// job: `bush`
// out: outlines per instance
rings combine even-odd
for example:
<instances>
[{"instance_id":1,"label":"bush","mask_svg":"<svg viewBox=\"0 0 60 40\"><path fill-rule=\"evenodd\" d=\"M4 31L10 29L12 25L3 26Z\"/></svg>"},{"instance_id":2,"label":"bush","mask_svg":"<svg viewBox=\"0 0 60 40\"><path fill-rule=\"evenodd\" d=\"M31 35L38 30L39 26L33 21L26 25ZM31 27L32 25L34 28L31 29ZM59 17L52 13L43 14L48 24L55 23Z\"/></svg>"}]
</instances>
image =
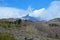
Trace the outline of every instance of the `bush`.
<instances>
[{"instance_id":1,"label":"bush","mask_svg":"<svg viewBox=\"0 0 60 40\"><path fill-rule=\"evenodd\" d=\"M53 27L54 26L58 26L58 24L50 24L48 25Z\"/></svg>"},{"instance_id":2,"label":"bush","mask_svg":"<svg viewBox=\"0 0 60 40\"><path fill-rule=\"evenodd\" d=\"M17 21L16 19L15 24L21 24L22 20L20 19L18 20Z\"/></svg>"}]
</instances>

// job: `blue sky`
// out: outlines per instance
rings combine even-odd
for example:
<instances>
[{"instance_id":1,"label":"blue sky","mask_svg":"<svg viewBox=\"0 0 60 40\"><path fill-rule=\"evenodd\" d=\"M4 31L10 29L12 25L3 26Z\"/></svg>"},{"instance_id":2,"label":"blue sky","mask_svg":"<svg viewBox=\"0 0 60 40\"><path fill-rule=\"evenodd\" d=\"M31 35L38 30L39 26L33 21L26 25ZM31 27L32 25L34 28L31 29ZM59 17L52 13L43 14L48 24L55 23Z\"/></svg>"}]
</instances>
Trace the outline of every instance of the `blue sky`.
<instances>
[{"instance_id":1,"label":"blue sky","mask_svg":"<svg viewBox=\"0 0 60 40\"><path fill-rule=\"evenodd\" d=\"M0 1L0 3L4 5L5 3L9 4L5 6L11 7L14 7L22 9L26 9L30 6L35 9L46 8L47 8L52 1L53 0L4 0L4 2L2 1Z\"/></svg>"},{"instance_id":2,"label":"blue sky","mask_svg":"<svg viewBox=\"0 0 60 40\"><path fill-rule=\"evenodd\" d=\"M60 0L0 0L0 18L20 18L29 14L29 16L34 17L40 20L40 19L45 20L50 20L56 18L60 18Z\"/></svg>"}]
</instances>

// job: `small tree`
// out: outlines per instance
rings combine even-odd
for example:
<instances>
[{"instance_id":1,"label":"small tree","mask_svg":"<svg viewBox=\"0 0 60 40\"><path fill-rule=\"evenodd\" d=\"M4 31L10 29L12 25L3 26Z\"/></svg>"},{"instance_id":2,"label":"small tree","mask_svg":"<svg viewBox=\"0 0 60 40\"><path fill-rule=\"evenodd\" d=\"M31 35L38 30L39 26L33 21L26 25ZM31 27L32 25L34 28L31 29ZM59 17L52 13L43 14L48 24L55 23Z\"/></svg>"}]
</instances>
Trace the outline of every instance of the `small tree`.
<instances>
[{"instance_id":1,"label":"small tree","mask_svg":"<svg viewBox=\"0 0 60 40\"><path fill-rule=\"evenodd\" d=\"M16 24L21 24L22 20L20 19L19 18L16 22L18 23Z\"/></svg>"},{"instance_id":2,"label":"small tree","mask_svg":"<svg viewBox=\"0 0 60 40\"><path fill-rule=\"evenodd\" d=\"M48 25L53 27L54 26L58 26L58 24L50 24Z\"/></svg>"}]
</instances>

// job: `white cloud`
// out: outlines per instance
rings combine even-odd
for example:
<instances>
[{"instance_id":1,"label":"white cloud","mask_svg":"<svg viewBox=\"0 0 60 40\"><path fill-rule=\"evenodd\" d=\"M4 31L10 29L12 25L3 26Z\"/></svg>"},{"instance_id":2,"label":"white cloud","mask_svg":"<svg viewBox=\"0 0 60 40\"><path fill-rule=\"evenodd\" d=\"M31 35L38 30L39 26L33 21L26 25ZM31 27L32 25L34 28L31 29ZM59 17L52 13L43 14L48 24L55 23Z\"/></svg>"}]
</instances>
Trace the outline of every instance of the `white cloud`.
<instances>
[{"instance_id":1,"label":"white cloud","mask_svg":"<svg viewBox=\"0 0 60 40\"><path fill-rule=\"evenodd\" d=\"M32 13L28 14L33 17L39 17L42 12L45 11L45 8L42 8L38 10L34 10Z\"/></svg>"},{"instance_id":2,"label":"white cloud","mask_svg":"<svg viewBox=\"0 0 60 40\"><path fill-rule=\"evenodd\" d=\"M47 9L44 8L38 9L33 10L33 9L30 5L27 10L14 8L8 7L0 7L0 18L20 18L27 15L28 13L29 15L30 16L35 17L36 19L36 17L40 20L41 17L43 21L44 20L50 20L56 18L60 18L60 1L53 1Z\"/></svg>"},{"instance_id":3,"label":"white cloud","mask_svg":"<svg viewBox=\"0 0 60 40\"><path fill-rule=\"evenodd\" d=\"M6 0L0 0L0 20L1 18L19 18L26 15L27 14L27 11L23 9L17 9L17 8L7 7L7 5L10 5L7 3ZM6 6L6 7L5 7Z\"/></svg>"},{"instance_id":4,"label":"white cloud","mask_svg":"<svg viewBox=\"0 0 60 40\"><path fill-rule=\"evenodd\" d=\"M27 15L28 13L29 15L30 16L35 17L39 17L41 13L46 9L44 8L37 10L32 10L34 9L29 6L27 10L14 8L10 7L0 7L0 18L20 18Z\"/></svg>"},{"instance_id":5,"label":"white cloud","mask_svg":"<svg viewBox=\"0 0 60 40\"><path fill-rule=\"evenodd\" d=\"M41 17L45 20L50 20L56 18L60 18L60 1L53 1L50 5L45 11L46 12L41 13L40 17Z\"/></svg>"},{"instance_id":6,"label":"white cloud","mask_svg":"<svg viewBox=\"0 0 60 40\"><path fill-rule=\"evenodd\" d=\"M28 14L29 14L29 16L35 17L39 17L40 13L41 13L46 9L44 8L37 10L33 10L33 9L30 5L27 10L14 8L10 7L4 7L10 4L6 3L8 2L4 2L7 0L0 0L0 18L19 18ZM17 0L13 1L15 2Z\"/></svg>"},{"instance_id":7,"label":"white cloud","mask_svg":"<svg viewBox=\"0 0 60 40\"><path fill-rule=\"evenodd\" d=\"M26 10L14 8L8 7L0 7L0 18L21 18L21 17L26 15L26 13L27 15Z\"/></svg>"},{"instance_id":8,"label":"white cloud","mask_svg":"<svg viewBox=\"0 0 60 40\"><path fill-rule=\"evenodd\" d=\"M48 20L46 21L56 18L60 18L60 1L53 1L47 9L43 8L37 10L33 10L29 15L33 17L37 17L40 21L41 19L44 20Z\"/></svg>"}]
</instances>

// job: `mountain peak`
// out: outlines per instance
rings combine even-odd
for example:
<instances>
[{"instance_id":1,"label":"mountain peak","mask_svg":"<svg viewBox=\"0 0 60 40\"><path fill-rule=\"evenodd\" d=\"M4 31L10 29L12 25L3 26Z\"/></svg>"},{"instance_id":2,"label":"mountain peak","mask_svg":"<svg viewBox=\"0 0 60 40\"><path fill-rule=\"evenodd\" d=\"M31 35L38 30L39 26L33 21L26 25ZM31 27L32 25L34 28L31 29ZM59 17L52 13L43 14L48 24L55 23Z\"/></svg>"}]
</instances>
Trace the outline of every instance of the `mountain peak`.
<instances>
[{"instance_id":1,"label":"mountain peak","mask_svg":"<svg viewBox=\"0 0 60 40\"><path fill-rule=\"evenodd\" d=\"M25 15L27 16L21 17L27 20L36 21L38 21L37 18L29 16L29 14Z\"/></svg>"}]
</instances>

